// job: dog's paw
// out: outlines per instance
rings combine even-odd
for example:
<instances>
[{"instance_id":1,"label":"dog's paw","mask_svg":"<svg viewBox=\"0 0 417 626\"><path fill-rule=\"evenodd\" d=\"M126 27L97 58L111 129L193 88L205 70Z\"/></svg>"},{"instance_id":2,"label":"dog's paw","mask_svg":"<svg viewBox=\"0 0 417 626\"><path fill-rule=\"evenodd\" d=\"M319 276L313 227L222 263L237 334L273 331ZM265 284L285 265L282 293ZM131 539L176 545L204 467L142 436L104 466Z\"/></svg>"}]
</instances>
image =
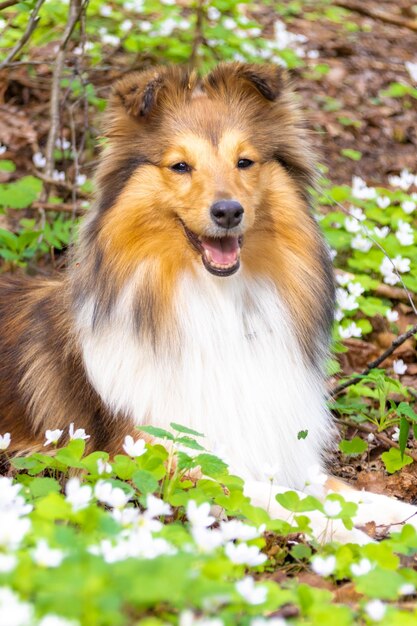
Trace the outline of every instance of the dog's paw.
<instances>
[{"instance_id":1,"label":"dog's paw","mask_svg":"<svg viewBox=\"0 0 417 626\"><path fill-rule=\"evenodd\" d=\"M410 524L417 529L417 507L408 503L400 501L394 498L380 494L375 494L370 492L350 490L344 491L338 491L348 501L354 502L358 505L358 509L354 519L354 525L362 527L370 524L374 524L386 533L401 530L402 525Z\"/></svg>"}]
</instances>

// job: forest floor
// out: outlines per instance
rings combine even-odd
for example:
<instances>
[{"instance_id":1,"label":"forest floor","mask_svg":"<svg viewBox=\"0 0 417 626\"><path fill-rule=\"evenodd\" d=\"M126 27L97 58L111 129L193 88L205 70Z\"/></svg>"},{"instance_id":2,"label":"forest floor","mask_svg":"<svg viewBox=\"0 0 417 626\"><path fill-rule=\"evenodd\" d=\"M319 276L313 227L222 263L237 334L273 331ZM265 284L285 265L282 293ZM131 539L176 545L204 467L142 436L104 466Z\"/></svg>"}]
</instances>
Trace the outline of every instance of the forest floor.
<instances>
[{"instance_id":1,"label":"forest floor","mask_svg":"<svg viewBox=\"0 0 417 626\"><path fill-rule=\"evenodd\" d=\"M392 83L409 77L405 63L417 61L417 29L411 1L399 0L394 6L392 2L347 2L333 3L333 10L325 15L317 10L317 2L283 3L281 13L288 30L307 37L306 49L312 58L318 54L319 64L316 69L300 68L294 72L297 89L307 110L316 145L328 170L327 176L335 184L351 184L352 176L360 176L369 185L387 185L388 176L406 169L417 172L417 100L413 98L381 98L380 93ZM50 45L31 52L31 59L36 65L16 64L1 75L0 94L0 136L8 148L7 158L12 159L18 168L14 173L0 172L0 183L34 171L32 157L45 143L50 124L49 108L51 66L47 61L52 49ZM411 501L417 500L417 467L415 463L392 475L387 475L379 455L388 447L378 438L366 452L349 460L338 452L331 466L332 471L363 488L386 492ZM349 350L340 356L344 375L361 371L390 344L394 337L382 319L373 321L373 332L364 339L348 339L345 343ZM93 83L100 98L106 98L113 81L132 68L125 55L115 53L103 60L102 67L90 70L89 80ZM400 332L417 322L417 318L403 297L402 290L386 286L386 296L392 300L400 314L398 326ZM87 128L93 138L99 135L97 120L91 120L83 107L79 105L72 120L68 109L62 110L66 137L70 135L72 126ZM410 339L394 355L407 361L408 369L400 382L417 390L417 364L414 340ZM80 204L89 194L77 191L75 204L71 184L57 184L63 211L80 210ZM96 162L96 153L87 149L81 152L77 166L90 178ZM266 6L256 11L267 36L277 15L272 8ZM29 268L31 272L49 272L61 268L65 262L63 257ZM364 6L369 13L387 14L409 23L410 28L363 14ZM16 217L0 215L0 227L13 229ZM361 153L360 159L347 158L340 153L345 150ZM60 167L73 176L74 163L62 162ZM367 433L349 426L347 434L367 437ZM357 8L347 15L339 11L338 5L349 6ZM328 67L321 73L320 65Z\"/></svg>"}]
</instances>

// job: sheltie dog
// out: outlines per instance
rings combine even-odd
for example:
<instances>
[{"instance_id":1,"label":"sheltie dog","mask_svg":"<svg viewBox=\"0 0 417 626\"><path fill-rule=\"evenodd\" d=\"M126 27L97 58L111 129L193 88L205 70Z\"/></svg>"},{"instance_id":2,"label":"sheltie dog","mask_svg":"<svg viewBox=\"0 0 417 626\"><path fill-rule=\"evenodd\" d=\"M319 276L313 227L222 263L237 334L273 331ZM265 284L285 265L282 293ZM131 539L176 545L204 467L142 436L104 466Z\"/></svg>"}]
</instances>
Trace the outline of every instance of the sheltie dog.
<instances>
[{"instance_id":1,"label":"sheltie dog","mask_svg":"<svg viewBox=\"0 0 417 626\"><path fill-rule=\"evenodd\" d=\"M201 80L185 68L162 67L126 76L114 86L106 118L106 140L97 174L97 199L84 224L67 273L58 279L1 278L0 287L0 432L11 432L13 449L23 451L42 445L46 428L64 428L71 420L91 433L91 447L116 452L126 434L145 423L167 428L173 420L206 434L206 448L216 451L221 445L232 469L246 479L247 491L255 503L266 506L270 487L263 474L263 465L278 463L282 486L303 490L312 467L321 467L334 433L325 402L324 367L333 317L334 287L329 254L309 207L309 190L315 180L315 165L303 119L284 72L272 65L222 64ZM372 495L365 517L375 520L375 497L387 519L387 498ZM414 513L414 507L391 500L395 505L397 522ZM357 499L359 494L334 481L327 486ZM281 514L276 502L270 513Z\"/></svg>"}]
</instances>

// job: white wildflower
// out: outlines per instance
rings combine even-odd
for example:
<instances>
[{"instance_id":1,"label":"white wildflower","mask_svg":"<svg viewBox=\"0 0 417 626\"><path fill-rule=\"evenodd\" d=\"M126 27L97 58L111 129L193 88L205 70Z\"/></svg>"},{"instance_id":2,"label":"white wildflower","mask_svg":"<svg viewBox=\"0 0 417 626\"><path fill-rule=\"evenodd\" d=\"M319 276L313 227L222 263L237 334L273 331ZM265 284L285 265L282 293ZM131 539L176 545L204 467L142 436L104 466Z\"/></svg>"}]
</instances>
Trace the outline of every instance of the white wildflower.
<instances>
[{"instance_id":1,"label":"white wildflower","mask_svg":"<svg viewBox=\"0 0 417 626\"><path fill-rule=\"evenodd\" d=\"M126 508L115 508L111 513L112 517L121 525L125 527L130 526L137 523L140 515L138 508L132 507L128 507Z\"/></svg>"},{"instance_id":2,"label":"white wildflower","mask_svg":"<svg viewBox=\"0 0 417 626\"><path fill-rule=\"evenodd\" d=\"M402 375L407 371L407 366L402 359L397 359L399 360L394 360L393 365L393 369L395 374Z\"/></svg>"},{"instance_id":3,"label":"white wildflower","mask_svg":"<svg viewBox=\"0 0 417 626\"><path fill-rule=\"evenodd\" d=\"M388 177L389 183L394 187L398 187L405 191L408 190L411 185L413 185L415 177L408 169L403 169L399 176L392 176Z\"/></svg>"},{"instance_id":4,"label":"white wildflower","mask_svg":"<svg viewBox=\"0 0 417 626\"><path fill-rule=\"evenodd\" d=\"M398 321L399 317L399 315L397 311L389 309L385 314L388 321L392 323Z\"/></svg>"},{"instance_id":5,"label":"white wildflower","mask_svg":"<svg viewBox=\"0 0 417 626\"><path fill-rule=\"evenodd\" d=\"M378 238L383 239L389 234L390 230L388 226L386 226L379 228L380 227L375 227L373 230L374 233Z\"/></svg>"},{"instance_id":6,"label":"white wildflower","mask_svg":"<svg viewBox=\"0 0 417 626\"><path fill-rule=\"evenodd\" d=\"M253 578L247 575L245 578L235 584L236 589L241 596L245 599L248 604L255 605L263 604L266 601L268 593L267 588L264 586L259 585L255 586L255 582Z\"/></svg>"},{"instance_id":7,"label":"white wildflower","mask_svg":"<svg viewBox=\"0 0 417 626\"><path fill-rule=\"evenodd\" d=\"M55 146L59 149L64 151L69 149L71 146L71 142L64 138L57 138L55 144Z\"/></svg>"},{"instance_id":8,"label":"white wildflower","mask_svg":"<svg viewBox=\"0 0 417 626\"><path fill-rule=\"evenodd\" d=\"M337 273L336 276L336 281L341 287L346 286L349 282L350 281L350 277L348 274L344 273Z\"/></svg>"},{"instance_id":9,"label":"white wildflower","mask_svg":"<svg viewBox=\"0 0 417 626\"><path fill-rule=\"evenodd\" d=\"M307 51L306 56L310 59L318 59L320 55L318 50L314 49Z\"/></svg>"},{"instance_id":10,"label":"white wildflower","mask_svg":"<svg viewBox=\"0 0 417 626\"><path fill-rule=\"evenodd\" d=\"M102 43L105 44L115 47L117 47L120 43L120 39L118 36L107 33L102 35L101 38Z\"/></svg>"},{"instance_id":11,"label":"white wildflower","mask_svg":"<svg viewBox=\"0 0 417 626\"><path fill-rule=\"evenodd\" d=\"M118 487L114 487L111 483L103 480L99 480L96 484L94 490L94 494L97 499L101 502L111 507L116 508L121 508L125 506L131 497Z\"/></svg>"},{"instance_id":12,"label":"white wildflower","mask_svg":"<svg viewBox=\"0 0 417 626\"><path fill-rule=\"evenodd\" d=\"M7 587L0 587L0 626L32 626L33 622L33 607L29 603L21 601L17 594Z\"/></svg>"},{"instance_id":13,"label":"white wildflower","mask_svg":"<svg viewBox=\"0 0 417 626\"><path fill-rule=\"evenodd\" d=\"M37 152L33 154L32 159L33 162L36 168L40 169L44 167L46 164L46 157L43 156L41 152Z\"/></svg>"},{"instance_id":14,"label":"white wildflower","mask_svg":"<svg viewBox=\"0 0 417 626\"><path fill-rule=\"evenodd\" d=\"M334 572L336 565L336 557L333 555L326 557L316 556L312 559L311 563L311 567L314 572L319 575L325 577L330 576Z\"/></svg>"},{"instance_id":15,"label":"white wildflower","mask_svg":"<svg viewBox=\"0 0 417 626\"><path fill-rule=\"evenodd\" d=\"M228 30L233 31L237 26L236 22L233 18L227 17L226 16L223 20L223 26Z\"/></svg>"},{"instance_id":16,"label":"white wildflower","mask_svg":"<svg viewBox=\"0 0 417 626\"><path fill-rule=\"evenodd\" d=\"M133 22L129 19L125 19L120 25L120 30L124 33L126 33L130 31L133 25Z\"/></svg>"},{"instance_id":17,"label":"white wildflower","mask_svg":"<svg viewBox=\"0 0 417 626\"><path fill-rule=\"evenodd\" d=\"M367 436L367 441L370 443L374 442L375 438L375 435L373 433L369 433Z\"/></svg>"},{"instance_id":18,"label":"white wildflower","mask_svg":"<svg viewBox=\"0 0 417 626\"><path fill-rule=\"evenodd\" d=\"M417 83L417 62L413 62L405 61L405 66L410 76L415 83Z\"/></svg>"},{"instance_id":19,"label":"white wildflower","mask_svg":"<svg viewBox=\"0 0 417 626\"><path fill-rule=\"evenodd\" d=\"M25 502L24 498L19 493L22 489L22 485L13 483L12 479L8 477L0 477L0 518L2 512L9 511L19 517L27 514L32 511L33 507Z\"/></svg>"},{"instance_id":20,"label":"white wildflower","mask_svg":"<svg viewBox=\"0 0 417 626\"><path fill-rule=\"evenodd\" d=\"M233 542L228 542L225 547L225 553L232 562L236 564L242 564L253 567L260 565L267 560L267 556L261 552L257 546L249 546L245 543L234 544Z\"/></svg>"},{"instance_id":21,"label":"white wildflower","mask_svg":"<svg viewBox=\"0 0 417 626\"><path fill-rule=\"evenodd\" d=\"M14 550L18 548L31 527L31 521L26 517L20 517L18 513L12 510L4 510L0 512L0 546L9 550Z\"/></svg>"},{"instance_id":22,"label":"white wildflower","mask_svg":"<svg viewBox=\"0 0 417 626\"><path fill-rule=\"evenodd\" d=\"M352 217L346 217L344 221L344 225L347 232L353 233L357 233L361 230L361 226L359 221Z\"/></svg>"},{"instance_id":23,"label":"white wildflower","mask_svg":"<svg viewBox=\"0 0 417 626\"><path fill-rule=\"evenodd\" d=\"M135 441L131 435L127 435L124 440L123 448L127 455L136 458L146 453L146 445L144 439L139 439Z\"/></svg>"},{"instance_id":24,"label":"white wildflower","mask_svg":"<svg viewBox=\"0 0 417 626\"><path fill-rule=\"evenodd\" d=\"M110 17L112 14L112 7L109 5L104 5L100 7L99 12L101 16L106 17Z\"/></svg>"},{"instance_id":25,"label":"white wildflower","mask_svg":"<svg viewBox=\"0 0 417 626\"><path fill-rule=\"evenodd\" d=\"M64 558L64 554L62 550L50 548L45 539L40 539L37 543L36 548L31 552L34 562L44 567L49 567L54 568L59 566Z\"/></svg>"},{"instance_id":26,"label":"white wildflower","mask_svg":"<svg viewBox=\"0 0 417 626\"><path fill-rule=\"evenodd\" d=\"M147 517L152 518L161 516L172 515L172 510L169 504L151 494L147 494L146 504L147 508L144 514L146 518Z\"/></svg>"},{"instance_id":27,"label":"white wildflower","mask_svg":"<svg viewBox=\"0 0 417 626\"><path fill-rule=\"evenodd\" d=\"M207 15L208 19L212 21L216 21L220 19L221 15L221 13L217 8L213 6L209 6L207 9Z\"/></svg>"},{"instance_id":28,"label":"white wildflower","mask_svg":"<svg viewBox=\"0 0 417 626\"><path fill-rule=\"evenodd\" d=\"M5 433L4 435L0 435L0 451L5 451L10 445L11 441L11 437L10 433Z\"/></svg>"},{"instance_id":29,"label":"white wildflower","mask_svg":"<svg viewBox=\"0 0 417 626\"><path fill-rule=\"evenodd\" d=\"M78 174L75 181L77 186L83 186L87 179L86 175L82 174Z\"/></svg>"},{"instance_id":30,"label":"white wildflower","mask_svg":"<svg viewBox=\"0 0 417 626\"><path fill-rule=\"evenodd\" d=\"M63 171L59 171L55 169L52 173L52 178L54 181L61 182L65 180L65 172Z\"/></svg>"},{"instance_id":31,"label":"white wildflower","mask_svg":"<svg viewBox=\"0 0 417 626\"><path fill-rule=\"evenodd\" d=\"M203 503L199 505L194 501L192 500L187 503L187 507L186 511L187 517L192 526L196 527L205 528L211 526L215 522L215 518L210 515L210 503Z\"/></svg>"},{"instance_id":32,"label":"white wildflower","mask_svg":"<svg viewBox=\"0 0 417 626\"><path fill-rule=\"evenodd\" d=\"M412 227L409 223L399 219L397 227L398 229L395 234L400 243L405 246L412 245L414 242L414 235Z\"/></svg>"},{"instance_id":33,"label":"white wildflower","mask_svg":"<svg viewBox=\"0 0 417 626\"><path fill-rule=\"evenodd\" d=\"M193 527L191 533L195 542L201 551L206 552L211 552L216 549L224 543L224 538L222 532L218 530L213 530L199 525Z\"/></svg>"},{"instance_id":34,"label":"white wildflower","mask_svg":"<svg viewBox=\"0 0 417 626\"><path fill-rule=\"evenodd\" d=\"M326 499L323 504L323 509L325 514L329 517L335 517L341 513L342 509L342 507L339 501Z\"/></svg>"},{"instance_id":35,"label":"white wildflower","mask_svg":"<svg viewBox=\"0 0 417 626\"><path fill-rule=\"evenodd\" d=\"M16 567L17 563L17 557L13 554L0 554L0 573L10 573Z\"/></svg>"},{"instance_id":36,"label":"white wildflower","mask_svg":"<svg viewBox=\"0 0 417 626\"><path fill-rule=\"evenodd\" d=\"M6 146L1 143L0 144L0 155L3 155L7 150L7 146Z\"/></svg>"},{"instance_id":37,"label":"white wildflower","mask_svg":"<svg viewBox=\"0 0 417 626\"><path fill-rule=\"evenodd\" d=\"M391 285L394 285L401 281L400 279L394 270L396 269L398 273L405 273L410 271L410 264L411 262L409 258L405 258L398 255L395 258L391 259L384 257L380 267L380 271L384 278L384 282Z\"/></svg>"},{"instance_id":38,"label":"white wildflower","mask_svg":"<svg viewBox=\"0 0 417 626\"><path fill-rule=\"evenodd\" d=\"M360 283L356 283L350 282L347 287L349 292L356 297L359 297L365 290L361 284Z\"/></svg>"},{"instance_id":39,"label":"white wildflower","mask_svg":"<svg viewBox=\"0 0 417 626\"><path fill-rule=\"evenodd\" d=\"M71 505L74 512L76 512L85 508L88 506L92 497L92 488L88 485L81 485L80 480L76 477L72 477L74 478L69 479L65 487L66 499Z\"/></svg>"},{"instance_id":40,"label":"white wildflower","mask_svg":"<svg viewBox=\"0 0 417 626\"><path fill-rule=\"evenodd\" d=\"M411 200L406 200L401 203L401 207L405 213L410 214L416 209L417 204L415 201Z\"/></svg>"},{"instance_id":41,"label":"white wildflower","mask_svg":"<svg viewBox=\"0 0 417 626\"><path fill-rule=\"evenodd\" d=\"M231 541L237 539L243 541L247 541L259 537L264 531L264 526L257 528L244 523L239 520L234 519L229 521L222 521L220 524L220 529L225 541Z\"/></svg>"},{"instance_id":42,"label":"white wildflower","mask_svg":"<svg viewBox=\"0 0 417 626\"><path fill-rule=\"evenodd\" d=\"M57 444L58 440L59 440L63 433L63 430L58 429L52 430L47 429L45 433L45 441L44 446L46 446L52 444Z\"/></svg>"},{"instance_id":43,"label":"white wildflower","mask_svg":"<svg viewBox=\"0 0 417 626\"><path fill-rule=\"evenodd\" d=\"M413 583L405 583L398 588L398 593L401 595L413 595L416 593L416 589Z\"/></svg>"},{"instance_id":44,"label":"white wildflower","mask_svg":"<svg viewBox=\"0 0 417 626\"><path fill-rule=\"evenodd\" d=\"M149 32L152 30L152 26L151 22L147 21L141 21L139 25L141 31L145 32Z\"/></svg>"},{"instance_id":45,"label":"white wildflower","mask_svg":"<svg viewBox=\"0 0 417 626\"><path fill-rule=\"evenodd\" d=\"M395 426L394 431L391 437L393 441L397 441L399 440L400 432L400 428Z\"/></svg>"},{"instance_id":46,"label":"white wildflower","mask_svg":"<svg viewBox=\"0 0 417 626\"><path fill-rule=\"evenodd\" d=\"M376 199L377 206L383 209L387 208L390 204L390 198L387 196L381 196Z\"/></svg>"},{"instance_id":47,"label":"white wildflower","mask_svg":"<svg viewBox=\"0 0 417 626\"><path fill-rule=\"evenodd\" d=\"M112 468L111 464L102 459L99 458L97 461L97 471L99 475L105 474L105 473L109 474L112 472Z\"/></svg>"},{"instance_id":48,"label":"white wildflower","mask_svg":"<svg viewBox=\"0 0 417 626\"><path fill-rule=\"evenodd\" d=\"M362 329L358 326L357 326L355 322L351 322L348 326L344 327L340 326L340 324L338 328L340 337L343 339L348 339L353 337L358 338L362 336Z\"/></svg>"},{"instance_id":49,"label":"white wildflower","mask_svg":"<svg viewBox=\"0 0 417 626\"><path fill-rule=\"evenodd\" d=\"M375 199L377 196L376 189L367 186L365 181L357 176L352 177L352 193L353 197L360 199Z\"/></svg>"},{"instance_id":50,"label":"white wildflower","mask_svg":"<svg viewBox=\"0 0 417 626\"><path fill-rule=\"evenodd\" d=\"M74 427L74 423L71 423L69 427L69 435L71 440L77 439L81 439L85 440L91 437L89 436L91 435L87 435L84 429L80 428L75 430Z\"/></svg>"},{"instance_id":51,"label":"white wildflower","mask_svg":"<svg viewBox=\"0 0 417 626\"><path fill-rule=\"evenodd\" d=\"M352 564L350 568L353 575L356 576L362 576L368 574L373 568L373 567L370 561L366 558L362 558L359 562L360 563L356 563Z\"/></svg>"},{"instance_id":52,"label":"white wildflower","mask_svg":"<svg viewBox=\"0 0 417 626\"><path fill-rule=\"evenodd\" d=\"M175 19L171 18L167 18L167 19L161 22L159 26L159 32L161 36L165 37L170 36L177 27L177 23Z\"/></svg>"},{"instance_id":53,"label":"white wildflower","mask_svg":"<svg viewBox=\"0 0 417 626\"><path fill-rule=\"evenodd\" d=\"M353 238L351 242L351 246L352 248L362 252L368 252L372 246L373 245L371 240L362 236L362 235L358 234Z\"/></svg>"},{"instance_id":54,"label":"white wildflower","mask_svg":"<svg viewBox=\"0 0 417 626\"><path fill-rule=\"evenodd\" d=\"M341 288L336 288L336 300L338 305L341 310L345 310L350 311L358 308L358 304L355 297L351 294L348 293L345 289Z\"/></svg>"},{"instance_id":55,"label":"white wildflower","mask_svg":"<svg viewBox=\"0 0 417 626\"><path fill-rule=\"evenodd\" d=\"M357 220L361 222L365 221L366 217L362 209L358 207L351 205L349 208L349 214L355 218Z\"/></svg>"},{"instance_id":56,"label":"white wildflower","mask_svg":"<svg viewBox=\"0 0 417 626\"><path fill-rule=\"evenodd\" d=\"M381 621L385 615L386 611L386 606L380 599L375 599L370 601L366 604L364 608L366 613L371 620L376 621Z\"/></svg>"}]
</instances>

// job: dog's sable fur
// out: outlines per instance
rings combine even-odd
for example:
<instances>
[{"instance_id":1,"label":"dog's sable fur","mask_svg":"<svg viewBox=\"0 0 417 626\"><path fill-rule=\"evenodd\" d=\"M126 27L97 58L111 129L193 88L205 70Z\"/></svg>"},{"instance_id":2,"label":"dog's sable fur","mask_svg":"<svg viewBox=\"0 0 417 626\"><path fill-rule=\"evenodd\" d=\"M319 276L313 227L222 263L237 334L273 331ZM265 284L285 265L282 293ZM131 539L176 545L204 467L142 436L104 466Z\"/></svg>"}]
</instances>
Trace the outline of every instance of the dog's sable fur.
<instances>
[{"instance_id":1,"label":"dog's sable fur","mask_svg":"<svg viewBox=\"0 0 417 626\"><path fill-rule=\"evenodd\" d=\"M106 141L97 174L97 196L94 209L86 220L67 273L58 279L0 278L0 432L11 432L14 450L29 450L42 443L45 428L66 428L71 420L91 434L90 446L115 451L140 418L156 425L169 419L163 414L172 397L173 421L187 423L187 396L195 382L187 368L196 368L201 398L198 421L205 433L218 412L250 440L252 426L271 438L276 423L276 453L280 462L282 431L302 426L311 431L304 446L292 436L301 456L309 446L314 461L328 441L329 424L323 401L322 370L333 312L333 279L327 250L309 210L309 187L314 183L315 169L306 129L284 72L272 65L222 64L202 79L185 69L166 66L130 75L115 84L106 116ZM244 208L242 223L224 233L214 224L209 211L214 202L233 199ZM279 399L294 371L296 376L288 388L305 395L313 389L320 407L310 421L308 399L293 409ZM254 404L253 424L233 422L241 401ZM231 277L213 261L212 254L219 260L240 258L240 269ZM201 323L213 334L218 356L212 353L195 318L201 307ZM265 368L265 387L251 370L250 350ZM204 384L217 386L209 392L222 398L222 406L207 406ZM166 401L157 411L152 380L155 375ZM143 356L150 379L139 381ZM141 407L141 389L152 396L145 407ZM254 463L266 461L254 443ZM191 244L189 233L200 242L201 250ZM181 350L195 363L181 362ZM183 173L175 170L184 162L189 169ZM249 394L238 385L255 385ZM288 483L303 483L288 474ZM262 424L262 411L270 412ZM233 355L228 359L228 340ZM216 270L226 277L213 276Z\"/></svg>"}]
</instances>

